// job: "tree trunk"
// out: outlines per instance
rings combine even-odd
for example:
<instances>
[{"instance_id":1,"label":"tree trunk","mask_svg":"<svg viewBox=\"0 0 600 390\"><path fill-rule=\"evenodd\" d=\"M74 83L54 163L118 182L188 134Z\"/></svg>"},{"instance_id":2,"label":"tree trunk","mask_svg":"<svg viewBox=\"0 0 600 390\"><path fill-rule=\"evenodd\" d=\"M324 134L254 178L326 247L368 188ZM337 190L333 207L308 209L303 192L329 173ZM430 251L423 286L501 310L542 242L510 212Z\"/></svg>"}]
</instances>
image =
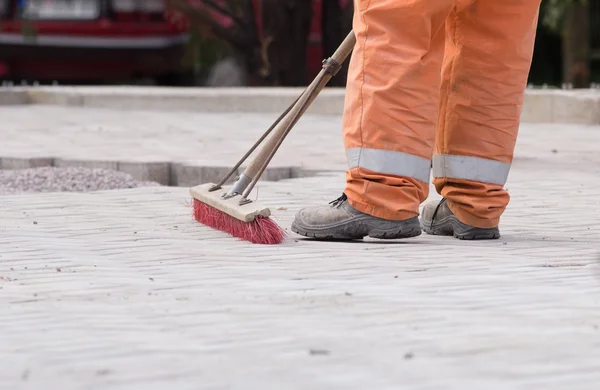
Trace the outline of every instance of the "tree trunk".
<instances>
[{"instance_id":1,"label":"tree trunk","mask_svg":"<svg viewBox=\"0 0 600 390\"><path fill-rule=\"evenodd\" d=\"M563 33L563 80L565 83L572 84L573 88L588 88L590 84L590 26L589 7L586 2L578 2L568 6L565 16L565 25Z\"/></svg>"},{"instance_id":2,"label":"tree trunk","mask_svg":"<svg viewBox=\"0 0 600 390\"><path fill-rule=\"evenodd\" d=\"M323 42L324 56L328 57L333 54L352 29L353 7L351 2L343 11L340 6L339 1L335 0L324 0L322 4L322 22ZM347 60L336 76L331 79L328 85L333 86L345 86L347 80L348 64L349 60Z\"/></svg>"},{"instance_id":3,"label":"tree trunk","mask_svg":"<svg viewBox=\"0 0 600 390\"><path fill-rule=\"evenodd\" d=\"M286 86L305 86L307 81L307 49L312 13L312 2L307 0L263 0L263 38L269 43L266 49L269 65L269 75L267 79L270 84Z\"/></svg>"}]
</instances>

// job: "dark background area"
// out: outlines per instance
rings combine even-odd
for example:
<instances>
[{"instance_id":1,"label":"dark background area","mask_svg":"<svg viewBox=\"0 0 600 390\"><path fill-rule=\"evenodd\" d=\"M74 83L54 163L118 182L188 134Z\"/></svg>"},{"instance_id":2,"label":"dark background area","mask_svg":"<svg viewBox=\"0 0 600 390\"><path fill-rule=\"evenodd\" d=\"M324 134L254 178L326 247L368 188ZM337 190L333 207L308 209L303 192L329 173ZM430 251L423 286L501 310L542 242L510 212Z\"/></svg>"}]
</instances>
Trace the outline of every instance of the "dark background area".
<instances>
[{"instance_id":1,"label":"dark background area","mask_svg":"<svg viewBox=\"0 0 600 390\"><path fill-rule=\"evenodd\" d=\"M320 70L322 60L333 53L352 28L352 0L142 0L136 1L104 0L7 0L0 4L0 78L4 84L58 83L65 84L148 84L171 86L303 86L310 82ZM529 82L533 86L588 88L600 83L600 0L543 0ZM338 75L330 82L329 86L344 86L346 77L347 62ZM82 4L95 4L82 14L75 11ZM50 12L49 4L55 4L56 12Z\"/></svg>"}]
</instances>

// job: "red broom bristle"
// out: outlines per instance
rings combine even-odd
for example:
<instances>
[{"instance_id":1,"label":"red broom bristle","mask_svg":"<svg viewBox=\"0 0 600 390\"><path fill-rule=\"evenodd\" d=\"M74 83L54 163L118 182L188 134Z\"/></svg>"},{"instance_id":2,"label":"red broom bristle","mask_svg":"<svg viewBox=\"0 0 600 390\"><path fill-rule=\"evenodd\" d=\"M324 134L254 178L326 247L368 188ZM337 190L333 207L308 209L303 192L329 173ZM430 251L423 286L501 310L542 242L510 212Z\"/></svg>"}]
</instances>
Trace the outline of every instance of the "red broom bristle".
<instances>
[{"instance_id":1,"label":"red broom bristle","mask_svg":"<svg viewBox=\"0 0 600 390\"><path fill-rule=\"evenodd\" d=\"M194 198L193 211L195 220L214 229L226 232L235 237L257 244L278 244L284 241L285 235L285 231L269 218L261 216L256 217L252 222L244 222L233 217Z\"/></svg>"}]
</instances>

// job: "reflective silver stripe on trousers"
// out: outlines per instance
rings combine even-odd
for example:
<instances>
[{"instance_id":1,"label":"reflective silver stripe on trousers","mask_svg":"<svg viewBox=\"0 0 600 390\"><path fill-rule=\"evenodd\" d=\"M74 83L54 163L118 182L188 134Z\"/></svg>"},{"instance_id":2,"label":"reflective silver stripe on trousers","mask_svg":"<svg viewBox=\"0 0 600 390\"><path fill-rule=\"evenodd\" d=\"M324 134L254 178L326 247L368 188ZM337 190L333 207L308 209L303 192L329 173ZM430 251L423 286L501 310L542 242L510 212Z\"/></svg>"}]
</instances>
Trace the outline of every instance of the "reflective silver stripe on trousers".
<instances>
[{"instance_id":1,"label":"reflective silver stripe on trousers","mask_svg":"<svg viewBox=\"0 0 600 390\"><path fill-rule=\"evenodd\" d=\"M453 155L433 155L433 176L437 178L449 178L462 179L480 182L500 185L504 185L507 180L511 164L493 160L476 157Z\"/></svg>"},{"instance_id":2,"label":"reflective silver stripe on trousers","mask_svg":"<svg viewBox=\"0 0 600 390\"><path fill-rule=\"evenodd\" d=\"M431 163L429 159L424 158L406 153L386 150L363 148L348 148L346 152L349 168L363 168L378 173L399 176L410 177L425 183L429 182L430 177Z\"/></svg>"}]
</instances>

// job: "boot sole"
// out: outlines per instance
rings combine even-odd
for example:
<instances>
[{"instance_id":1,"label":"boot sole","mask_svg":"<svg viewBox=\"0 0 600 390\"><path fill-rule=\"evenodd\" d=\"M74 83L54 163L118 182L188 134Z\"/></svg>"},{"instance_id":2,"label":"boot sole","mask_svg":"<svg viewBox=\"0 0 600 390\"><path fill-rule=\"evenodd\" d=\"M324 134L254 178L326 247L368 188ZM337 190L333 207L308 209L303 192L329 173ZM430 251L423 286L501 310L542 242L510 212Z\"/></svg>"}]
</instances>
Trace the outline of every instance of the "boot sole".
<instances>
[{"instance_id":1,"label":"boot sole","mask_svg":"<svg viewBox=\"0 0 600 390\"><path fill-rule=\"evenodd\" d=\"M479 240L500 239L500 233L498 228L487 229L471 227L462 223L454 216L451 216L444 219L437 221L433 230L431 227L431 221L421 221L421 229L426 233L430 235L449 236L462 240Z\"/></svg>"},{"instance_id":2,"label":"boot sole","mask_svg":"<svg viewBox=\"0 0 600 390\"><path fill-rule=\"evenodd\" d=\"M343 225L319 229L312 229L300 225L295 221L292 223L291 230L300 235L321 240L342 240L346 241L353 240L359 240L368 237L387 240L409 238L416 237L422 234L422 230L417 217L408 220L396 223L386 222L395 226L385 229L369 226L368 221L359 221L362 230L354 234L345 234L339 232Z\"/></svg>"}]
</instances>

